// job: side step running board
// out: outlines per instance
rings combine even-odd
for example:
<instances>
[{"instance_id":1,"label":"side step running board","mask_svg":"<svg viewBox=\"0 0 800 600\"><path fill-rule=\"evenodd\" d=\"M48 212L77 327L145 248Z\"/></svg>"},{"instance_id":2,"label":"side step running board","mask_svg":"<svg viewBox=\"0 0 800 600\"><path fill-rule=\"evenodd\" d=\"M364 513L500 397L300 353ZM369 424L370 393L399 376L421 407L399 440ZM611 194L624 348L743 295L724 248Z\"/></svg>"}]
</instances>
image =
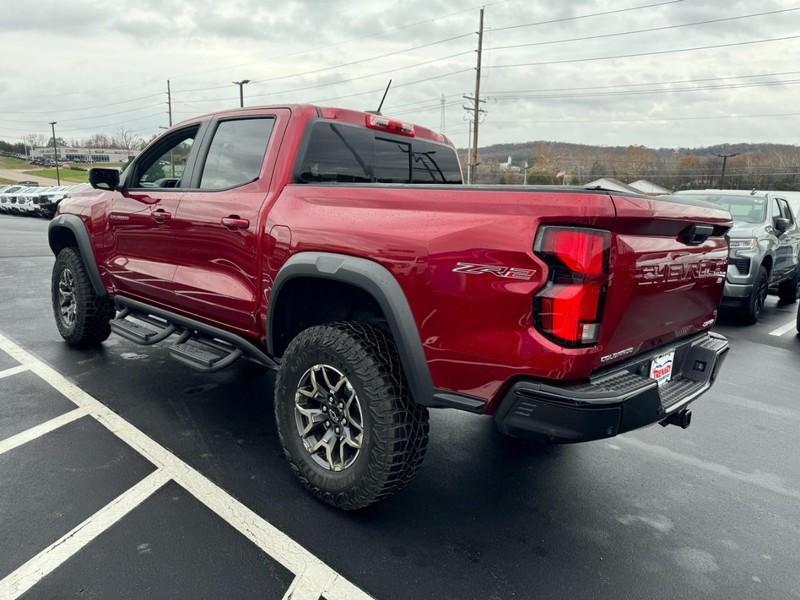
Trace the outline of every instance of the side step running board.
<instances>
[{"instance_id":1,"label":"side step running board","mask_svg":"<svg viewBox=\"0 0 800 600\"><path fill-rule=\"evenodd\" d=\"M176 332L177 328L173 324L144 315L131 315L129 309L124 309L115 319L111 320L110 325L113 332L130 341L143 345L152 345L164 340L172 334ZM133 316L135 320L131 320L126 317ZM148 326L141 323L146 323Z\"/></svg>"},{"instance_id":2,"label":"side step running board","mask_svg":"<svg viewBox=\"0 0 800 600\"><path fill-rule=\"evenodd\" d=\"M189 332L185 332L176 344L169 345L168 349L173 358L188 366L204 372L212 372L223 369L242 357L242 351L238 348L213 340L207 340L189 337Z\"/></svg>"},{"instance_id":3,"label":"side step running board","mask_svg":"<svg viewBox=\"0 0 800 600\"><path fill-rule=\"evenodd\" d=\"M115 303L121 312L111 322L112 331L133 342L145 345L151 345L164 340L174 334L180 334L175 343L167 347L173 358L186 365L204 372L212 372L225 368L240 358L245 358L271 369L277 369L279 365L277 361L267 354L260 348L241 336L199 321L123 296L115 296Z\"/></svg>"}]
</instances>

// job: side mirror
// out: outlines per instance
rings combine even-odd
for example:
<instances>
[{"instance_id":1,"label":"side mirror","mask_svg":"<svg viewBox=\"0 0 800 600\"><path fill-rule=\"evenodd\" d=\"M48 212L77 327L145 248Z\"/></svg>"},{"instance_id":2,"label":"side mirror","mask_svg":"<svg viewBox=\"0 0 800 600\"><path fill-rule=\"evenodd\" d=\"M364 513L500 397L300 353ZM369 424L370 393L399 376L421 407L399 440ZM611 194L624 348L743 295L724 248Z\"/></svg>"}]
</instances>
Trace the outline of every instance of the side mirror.
<instances>
[{"instance_id":1,"label":"side mirror","mask_svg":"<svg viewBox=\"0 0 800 600\"><path fill-rule=\"evenodd\" d=\"M790 222L787 218L779 217L774 218L774 227L777 232L782 233L786 232L790 227Z\"/></svg>"},{"instance_id":2,"label":"side mirror","mask_svg":"<svg viewBox=\"0 0 800 600\"><path fill-rule=\"evenodd\" d=\"M111 191L118 189L120 178L120 174L117 169L107 168L91 168L89 171L89 182L92 188Z\"/></svg>"}]
</instances>

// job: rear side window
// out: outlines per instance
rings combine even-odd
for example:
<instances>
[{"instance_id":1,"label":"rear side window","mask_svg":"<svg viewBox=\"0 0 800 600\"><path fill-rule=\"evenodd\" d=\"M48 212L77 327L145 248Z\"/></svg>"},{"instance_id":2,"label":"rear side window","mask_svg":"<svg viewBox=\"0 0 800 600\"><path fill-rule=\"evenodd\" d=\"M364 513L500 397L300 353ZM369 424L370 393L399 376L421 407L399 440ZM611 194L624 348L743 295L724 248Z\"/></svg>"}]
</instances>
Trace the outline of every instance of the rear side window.
<instances>
[{"instance_id":1,"label":"rear side window","mask_svg":"<svg viewBox=\"0 0 800 600\"><path fill-rule=\"evenodd\" d=\"M360 183L372 181L371 169L372 137L368 131L354 128L340 127L331 123L320 122L314 124L310 140L300 168L300 179L306 182L341 182Z\"/></svg>"},{"instance_id":2,"label":"rear side window","mask_svg":"<svg viewBox=\"0 0 800 600\"><path fill-rule=\"evenodd\" d=\"M259 177L268 142L274 123L274 118L254 118L252 119L239 119L220 122L212 139L202 172L200 188L218 190L240 186L253 181Z\"/></svg>"},{"instance_id":3,"label":"rear side window","mask_svg":"<svg viewBox=\"0 0 800 600\"><path fill-rule=\"evenodd\" d=\"M386 135L364 128L321 121L313 123L305 153L299 162L298 179L302 182L399 183L438 184L462 184L461 173L455 151L449 146L401 136Z\"/></svg>"}]
</instances>

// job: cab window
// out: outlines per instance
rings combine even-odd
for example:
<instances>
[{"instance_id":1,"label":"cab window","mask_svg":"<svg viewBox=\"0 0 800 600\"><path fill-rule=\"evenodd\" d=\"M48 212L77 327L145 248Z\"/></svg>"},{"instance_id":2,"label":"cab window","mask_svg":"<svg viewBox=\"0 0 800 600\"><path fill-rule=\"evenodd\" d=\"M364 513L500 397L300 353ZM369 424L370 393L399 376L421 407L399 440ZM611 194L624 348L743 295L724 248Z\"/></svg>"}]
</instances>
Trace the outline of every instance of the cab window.
<instances>
[{"instance_id":1,"label":"cab window","mask_svg":"<svg viewBox=\"0 0 800 600\"><path fill-rule=\"evenodd\" d=\"M256 180L260 174L268 142L276 119L263 117L222 121L217 127L210 145L203 168L199 188L207 190L222 190L240 186Z\"/></svg>"},{"instance_id":2,"label":"cab window","mask_svg":"<svg viewBox=\"0 0 800 600\"><path fill-rule=\"evenodd\" d=\"M180 188L188 185L183 176L186 170L191 151L199 126L189 128L175 132L159 142L152 148L145 152L137 162L133 180L130 187L135 188Z\"/></svg>"}]
</instances>

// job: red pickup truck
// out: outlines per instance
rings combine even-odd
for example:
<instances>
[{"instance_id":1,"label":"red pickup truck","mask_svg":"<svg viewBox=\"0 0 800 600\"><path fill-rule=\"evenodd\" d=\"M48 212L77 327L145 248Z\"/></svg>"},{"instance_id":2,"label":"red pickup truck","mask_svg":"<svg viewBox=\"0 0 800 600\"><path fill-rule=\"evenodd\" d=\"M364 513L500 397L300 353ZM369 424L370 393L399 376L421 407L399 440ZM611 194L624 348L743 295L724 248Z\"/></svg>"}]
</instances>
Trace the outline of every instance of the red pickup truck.
<instances>
[{"instance_id":1,"label":"red pickup truck","mask_svg":"<svg viewBox=\"0 0 800 600\"><path fill-rule=\"evenodd\" d=\"M464 185L456 153L447 137L427 129L375 114L305 105L230 110L182 122L153 141L121 174L112 169L92 169L90 190L62 202L48 232L56 260L52 276L52 300L59 333L72 345L98 344L114 332L141 345L167 341L170 354L189 367L212 372L243 358L278 371L274 401L276 427L291 467L311 493L337 507L356 510L394 493L412 480L426 453L429 408L452 408L493 416L501 433L571 443L606 438L652 423L689 425L689 404L712 386L728 346L726 339L711 332L727 273L729 213L596 189Z\"/></svg>"}]
</instances>

